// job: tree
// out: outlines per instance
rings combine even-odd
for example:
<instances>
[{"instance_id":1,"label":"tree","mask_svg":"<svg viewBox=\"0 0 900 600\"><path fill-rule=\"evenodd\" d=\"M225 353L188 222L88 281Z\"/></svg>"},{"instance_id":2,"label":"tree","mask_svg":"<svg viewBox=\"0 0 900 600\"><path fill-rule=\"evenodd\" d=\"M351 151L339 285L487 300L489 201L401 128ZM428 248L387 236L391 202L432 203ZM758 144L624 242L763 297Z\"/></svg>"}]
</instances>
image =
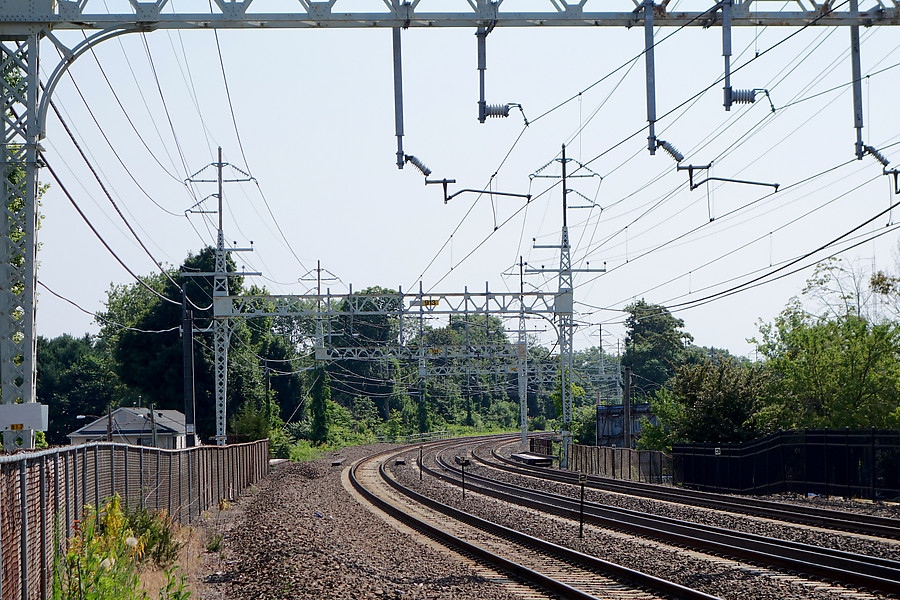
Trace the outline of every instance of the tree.
<instances>
[{"instance_id":1,"label":"tree","mask_svg":"<svg viewBox=\"0 0 900 600\"><path fill-rule=\"evenodd\" d=\"M758 434L754 418L770 386L769 370L762 364L744 364L732 358L707 359L700 363L680 365L666 387L657 391L651 399L651 408L659 424L643 421L639 447L671 451L672 442L712 442L737 443L754 439Z\"/></svg>"},{"instance_id":2,"label":"tree","mask_svg":"<svg viewBox=\"0 0 900 600\"><path fill-rule=\"evenodd\" d=\"M629 316L626 320L626 350L622 361L624 366L630 366L641 382L637 387L640 392L649 395L663 387L668 379L673 375L677 366L683 362L685 355L685 346L694 339L690 334L680 330L684 325L683 320L673 317L665 307L648 303L642 299L626 307Z\"/></svg>"},{"instance_id":3,"label":"tree","mask_svg":"<svg viewBox=\"0 0 900 600\"><path fill-rule=\"evenodd\" d=\"M189 304L194 307L194 321L200 327L208 327L212 318L212 282L210 277L186 277L182 272L209 272L215 270L215 249L207 246L197 254L189 254L180 270L169 269L167 276L162 273L143 278L144 285L136 284L113 286L108 293L107 310L100 315L101 337L113 350L117 372L122 381L160 408L183 410L183 345L179 330L182 322L181 285L185 286ZM266 407L265 392L265 364L270 359L280 366L281 376L274 378L275 395L294 412L302 395L301 383L291 363L297 356L291 345L272 332L273 319L264 316L244 320L232 321L226 404L226 414L235 416L248 401L263 406L263 414L278 415L278 406ZM200 437L208 437L215 433L214 360L212 345L200 342L194 347L196 428ZM230 295L242 294L243 276L228 277L228 291ZM229 255L225 267L230 272L235 272L235 264ZM255 295L266 294L264 288L251 288L248 292Z\"/></svg>"},{"instance_id":4,"label":"tree","mask_svg":"<svg viewBox=\"0 0 900 600\"><path fill-rule=\"evenodd\" d=\"M871 427L888 428L900 425L900 334L897 324L892 322L874 323L853 313L832 317L809 315L796 300L771 324L762 325L760 329L759 352L765 356L775 377L774 386L756 419L763 430L810 428L864 428Z\"/></svg>"},{"instance_id":5,"label":"tree","mask_svg":"<svg viewBox=\"0 0 900 600\"><path fill-rule=\"evenodd\" d=\"M310 400L309 411L311 420L310 441L321 443L327 441L329 426L329 404L331 400L330 378L328 372L323 368L318 368L311 372L313 380L310 386Z\"/></svg>"}]
</instances>

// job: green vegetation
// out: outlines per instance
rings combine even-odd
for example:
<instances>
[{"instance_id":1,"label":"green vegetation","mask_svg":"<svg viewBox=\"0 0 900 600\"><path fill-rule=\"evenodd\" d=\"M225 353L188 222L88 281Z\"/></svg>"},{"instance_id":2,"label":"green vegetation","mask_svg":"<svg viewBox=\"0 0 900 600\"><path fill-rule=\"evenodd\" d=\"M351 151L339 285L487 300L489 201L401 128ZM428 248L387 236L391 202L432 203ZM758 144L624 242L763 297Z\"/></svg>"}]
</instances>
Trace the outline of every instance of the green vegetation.
<instances>
[{"instance_id":1,"label":"green vegetation","mask_svg":"<svg viewBox=\"0 0 900 600\"><path fill-rule=\"evenodd\" d=\"M109 499L99 511L90 505L85 507L82 519L76 522L73 536L67 540L65 553L56 556L51 594L52 600L150 600L150 595L139 586L139 564L150 554L154 561L163 559L165 565L171 564L177 552L177 545L161 532L171 530L171 524L166 519L143 512L128 515L122 511L118 496ZM165 571L166 583L158 595L159 600L186 600L191 595L185 586L185 578L173 567Z\"/></svg>"},{"instance_id":2,"label":"green vegetation","mask_svg":"<svg viewBox=\"0 0 900 600\"><path fill-rule=\"evenodd\" d=\"M900 328L900 278L881 272L867 278L835 261L820 265L800 298L793 299L773 322L759 324L757 362L733 356L723 349L696 347L683 322L666 308L640 299L627 307L626 336L622 365L633 369L633 402L650 402L657 420L645 424L640 447L666 449L676 442L741 442L782 428L900 427ZM384 314L357 314L330 319L325 325L325 342L330 348L391 347L402 341L412 357L427 348L429 367L451 367L458 373L420 380L416 362L400 359L315 361L314 354L315 318L255 317L234 322L229 351L228 432L240 441L269 438L272 456L304 461L332 449L439 430L463 434L516 430L519 425L519 399L515 373L498 373L488 356L455 357L445 349L511 343L500 319L483 315L455 316L440 327L403 320ZM108 292L98 337L38 339L38 394L51 408L48 443L66 443L65 435L83 423L75 420L77 414L104 414L108 408L141 402L165 409L182 409L181 306L160 300L148 287L169 298L180 298L183 283L198 326L207 326L211 318L211 284L207 278L183 277L182 271L214 271L214 249L205 248L175 269L145 277L143 284L113 286ZM582 444L594 441L596 384L582 376L617 361L595 347L576 352L573 362L573 434ZM199 437L208 441L214 432L213 349L201 339L195 346L196 415ZM531 430L561 428L559 383L529 384L527 403ZM374 287L354 293L353 304L390 313L398 308L388 289ZM266 289L243 287L242 277L229 278L230 294L265 295ZM539 360L550 360L548 348L531 344L529 353Z\"/></svg>"}]
</instances>

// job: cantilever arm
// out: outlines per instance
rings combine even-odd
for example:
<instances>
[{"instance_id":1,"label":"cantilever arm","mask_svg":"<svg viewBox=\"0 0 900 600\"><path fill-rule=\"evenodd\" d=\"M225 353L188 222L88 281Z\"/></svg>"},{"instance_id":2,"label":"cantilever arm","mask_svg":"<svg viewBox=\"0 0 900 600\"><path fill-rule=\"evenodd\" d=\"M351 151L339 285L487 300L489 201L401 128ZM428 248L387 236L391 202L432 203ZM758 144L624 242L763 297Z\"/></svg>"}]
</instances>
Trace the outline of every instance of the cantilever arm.
<instances>
[{"instance_id":1,"label":"cantilever arm","mask_svg":"<svg viewBox=\"0 0 900 600\"><path fill-rule=\"evenodd\" d=\"M708 177L700 181L695 183L693 177L694 170L707 170L712 166L712 162L710 164L698 166L694 165L689 165L685 166L677 165L676 170L680 171L687 170L689 174L689 182L691 191L709 181L719 181L743 184L764 186L773 187L776 192L780 184L774 183L759 182L718 177Z\"/></svg>"},{"instance_id":2,"label":"cantilever arm","mask_svg":"<svg viewBox=\"0 0 900 600\"><path fill-rule=\"evenodd\" d=\"M518 197L529 199L531 199L531 194L522 194L476 189L465 189L459 190L451 194L448 194L448 184L457 182L453 179L431 180L426 180L425 184L442 184L444 193L444 202L445 204L455 197L465 192L484 194Z\"/></svg>"}]
</instances>

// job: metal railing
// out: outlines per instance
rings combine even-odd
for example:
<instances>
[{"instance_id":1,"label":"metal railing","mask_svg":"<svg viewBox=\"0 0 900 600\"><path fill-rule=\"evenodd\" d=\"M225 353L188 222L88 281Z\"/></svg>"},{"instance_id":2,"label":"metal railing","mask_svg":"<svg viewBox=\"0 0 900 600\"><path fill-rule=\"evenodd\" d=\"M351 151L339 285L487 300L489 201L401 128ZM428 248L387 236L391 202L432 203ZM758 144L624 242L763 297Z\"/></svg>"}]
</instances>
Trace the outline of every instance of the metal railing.
<instances>
[{"instance_id":1,"label":"metal railing","mask_svg":"<svg viewBox=\"0 0 900 600\"><path fill-rule=\"evenodd\" d=\"M50 595L55 551L59 551L87 504L97 507L116 494L120 496L123 507L149 509L167 513L177 523L191 524L206 510L223 499L234 499L241 491L262 479L268 473L268 439L258 442L228 446L203 446L179 450L171 450L103 442L0 457L0 597L4 600L46 600Z\"/></svg>"}]
</instances>

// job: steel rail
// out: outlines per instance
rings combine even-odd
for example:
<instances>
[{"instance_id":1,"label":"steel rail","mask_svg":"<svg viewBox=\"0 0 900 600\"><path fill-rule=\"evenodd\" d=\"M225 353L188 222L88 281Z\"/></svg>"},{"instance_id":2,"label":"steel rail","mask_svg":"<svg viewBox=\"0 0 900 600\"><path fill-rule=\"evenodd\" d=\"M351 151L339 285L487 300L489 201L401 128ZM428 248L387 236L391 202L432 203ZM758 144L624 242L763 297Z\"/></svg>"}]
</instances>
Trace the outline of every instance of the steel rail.
<instances>
[{"instance_id":1,"label":"steel rail","mask_svg":"<svg viewBox=\"0 0 900 600\"><path fill-rule=\"evenodd\" d=\"M714 596L635 570L595 557L587 555L511 529L441 503L404 486L386 473L383 461L379 468L379 473L383 480L395 490L412 500L450 517L486 532L552 556L571 564L609 577L624 583L682 600L717 600ZM557 580L479 547L418 519L394 506L363 485L357 476L357 471L367 461L390 454L397 451L388 451L360 461L350 468L350 481L354 488L370 502L393 517L448 546L470 554L495 567L531 584L566 598L587 600L596 598ZM411 446L395 454L399 455L415 447ZM434 445L447 446L446 441Z\"/></svg>"},{"instance_id":2,"label":"steel rail","mask_svg":"<svg viewBox=\"0 0 900 600\"><path fill-rule=\"evenodd\" d=\"M587 475L587 487L595 489L738 513L830 529L894 539L900 539L900 522L891 518L842 512L826 508L800 506L791 504L705 492L667 487L656 484L619 480L593 475ZM501 456L494 447L490 453L500 464L491 462L473 452L474 459L490 467L522 475L577 485L579 473L550 470L546 468L518 463Z\"/></svg>"},{"instance_id":3,"label":"steel rail","mask_svg":"<svg viewBox=\"0 0 900 600\"><path fill-rule=\"evenodd\" d=\"M789 570L831 581L836 581L877 591L896 594L900 593L900 562L871 557L789 541L680 521L666 517L645 514L585 501L584 508L585 522L667 542L784 570ZM499 482L468 471L466 485L468 490L513 503L572 519L579 519L579 502L575 499ZM454 485L459 485L459 479L423 466L426 473ZM460 470L439 457L437 461L443 469L456 475Z\"/></svg>"}]
</instances>

